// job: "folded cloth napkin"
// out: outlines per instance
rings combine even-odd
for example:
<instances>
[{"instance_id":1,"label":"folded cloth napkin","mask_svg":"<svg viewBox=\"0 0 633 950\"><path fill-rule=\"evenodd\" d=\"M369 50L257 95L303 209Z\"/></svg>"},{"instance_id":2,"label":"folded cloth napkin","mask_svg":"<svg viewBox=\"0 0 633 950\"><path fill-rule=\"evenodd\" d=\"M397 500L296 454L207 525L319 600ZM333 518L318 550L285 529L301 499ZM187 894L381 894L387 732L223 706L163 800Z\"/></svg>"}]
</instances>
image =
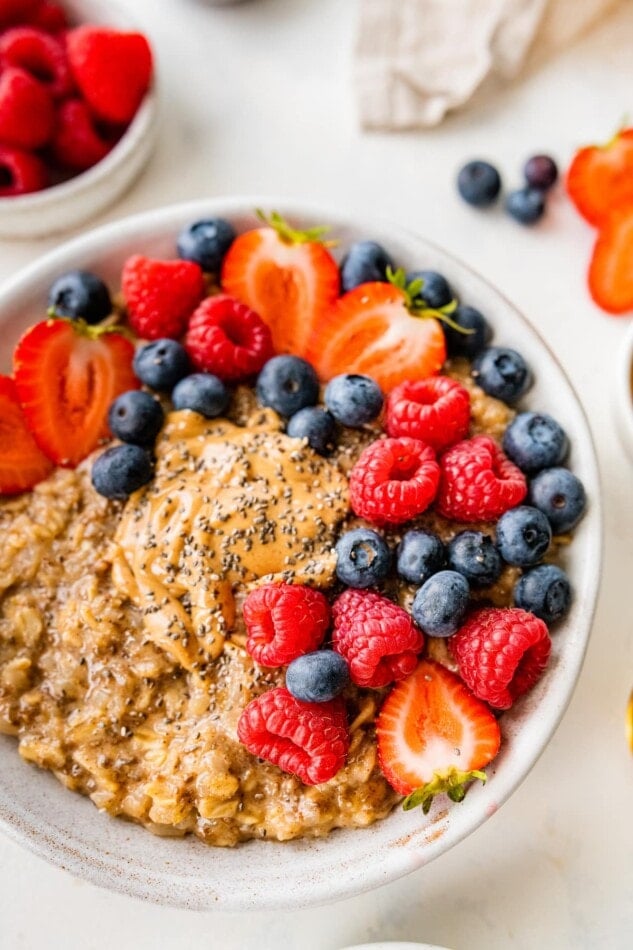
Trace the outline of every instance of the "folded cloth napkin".
<instances>
[{"instance_id":1,"label":"folded cloth napkin","mask_svg":"<svg viewBox=\"0 0 633 950\"><path fill-rule=\"evenodd\" d=\"M447 112L466 103L489 75L511 80L535 59L540 59L568 44L618 4L621 0L361 0L359 31L356 52L355 75L361 122L364 127L389 130L431 126L439 123Z\"/></svg>"}]
</instances>

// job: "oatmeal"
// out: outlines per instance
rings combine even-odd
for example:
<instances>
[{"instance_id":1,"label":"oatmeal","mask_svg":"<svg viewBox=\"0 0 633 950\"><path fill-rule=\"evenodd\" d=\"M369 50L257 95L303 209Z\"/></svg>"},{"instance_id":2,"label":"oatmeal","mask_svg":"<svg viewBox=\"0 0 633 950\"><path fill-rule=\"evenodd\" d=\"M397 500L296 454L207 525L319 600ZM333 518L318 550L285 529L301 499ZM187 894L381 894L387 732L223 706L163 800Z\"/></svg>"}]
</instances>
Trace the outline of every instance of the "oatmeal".
<instances>
[{"instance_id":1,"label":"oatmeal","mask_svg":"<svg viewBox=\"0 0 633 950\"><path fill-rule=\"evenodd\" d=\"M278 839L325 834L335 827L365 826L387 815L398 798L378 769L373 724L382 696L379 691L348 689L351 740L347 766L331 781L312 788L249 754L236 738L237 718L250 699L283 682L283 673L258 666L246 653L238 603L251 586L277 577L326 588L332 584L335 562L332 546L341 523L358 524L347 508L347 480L343 474L376 431L349 432L330 462L281 432L279 419L270 411L243 428L228 420L208 420L188 411L170 414L156 447L156 478L124 504L105 501L89 484L89 462L74 471L60 469L28 495L0 503L0 729L17 736L22 757L53 772L67 787L88 795L100 809L138 821L159 834L194 833L210 844L232 845L252 837ZM472 432L506 425L511 412L474 388ZM434 514L417 519L447 539L460 528ZM233 418L244 424L255 405L248 391L239 391ZM509 603L511 582L506 574L487 596L497 603ZM410 604L414 588L401 582L393 592L403 604ZM442 643L430 641L432 654L449 663ZM465 364L454 373L465 380Z\"/></svg>"}]
</instances>

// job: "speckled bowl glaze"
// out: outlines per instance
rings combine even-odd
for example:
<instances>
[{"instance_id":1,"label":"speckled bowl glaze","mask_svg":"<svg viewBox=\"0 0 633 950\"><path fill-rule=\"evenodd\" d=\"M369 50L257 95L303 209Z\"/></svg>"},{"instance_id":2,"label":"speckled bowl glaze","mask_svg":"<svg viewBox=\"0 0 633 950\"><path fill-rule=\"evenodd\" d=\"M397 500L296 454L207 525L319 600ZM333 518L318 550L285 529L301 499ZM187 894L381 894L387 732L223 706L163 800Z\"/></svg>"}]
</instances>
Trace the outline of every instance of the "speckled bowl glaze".
<instances>
[{"instance_id":1,"label":"speckled bowl glaze","mask_svg":"<svg viewBox=\"0 0 633 950\"><path fill-rule=\"evenodd\" d=\"M158 99L155 81L125 132L106 157L89 169L61 183L37 192L20 196L0 198L0 238L39 238L70 230L93 219L105 208L112 205L135 180L149 160L156 141L158 126ZM64 0L64 7L73 23L96 23L124 30L139 30L138 25L115 3L102 0Z\"/></svg>"},{"instance_id":2,"label":"speckled bowl glaze","mask_svg":"<svg viewBox=\"0 0 633 950\"><path fill-rule=\"evenodd\" d=\"M0 370L7 371L15 341L23 329L43 317L48 289L54 278L71 267L93 269L117 289L122 263L133 252L159 257L175 257L175 239L180 227L206 216L225 216L241 230L258 225L253 208L276 209L300 228L329 222L342 251L353 241L370 238L383 242L398 263L408 269L429 268L445 273L461 299L483 311L494 327L495 341L521 350L533 368L537 379L524 404L554 413L571 437L571 466L584 482L591 503L567 553L566 563L576 594L570 614L555 632L551 665L535 689L503 716L504 744L485 785L473 786L462 804L450 805L440 797L426 817L418 810L405 813L399 807L386 819L366 829L336 831L326 838L283 843L252 842L230 850L210 848L193 837L179 839L154 837L144 829L98 812L90 801L66 790L50 773L40 771L20 760L14 739L0 736L0 823L8 834L51 862L98 885L158 903L198 909L238 910L301 907L340 899L374 888L423 866L458 843L491 816L526 777L555 730L568 703L581 668L596 602L601 552L601 503L595 454L584 412L557 360L532 327L503 296L470 269L439 248L417 236L378 222L353 220L337 212L277 198L255 197L201 201L149 212L108 225L65 244L18 274L0 290Z\"/></svg>"}]
</instances>

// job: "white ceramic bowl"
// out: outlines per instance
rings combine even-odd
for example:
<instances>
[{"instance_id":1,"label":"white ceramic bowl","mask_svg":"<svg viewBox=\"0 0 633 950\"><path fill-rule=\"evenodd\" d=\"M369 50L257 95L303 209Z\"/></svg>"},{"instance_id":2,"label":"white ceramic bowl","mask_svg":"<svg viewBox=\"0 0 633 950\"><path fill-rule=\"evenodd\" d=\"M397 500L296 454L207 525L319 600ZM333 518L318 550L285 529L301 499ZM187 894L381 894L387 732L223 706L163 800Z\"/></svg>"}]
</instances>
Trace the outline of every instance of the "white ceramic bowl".
<instances>
[{"instance_id":1,"label":"white ceramic bowl","mask_svg":"<svg viewBox=\"0 0 633 950\"><path fill-rule=\"evenodd\" d=\"M614 393L614 408L619 435L623 445L628 454L633 462L633 321L629 326L619 353Z\"/></svg>"},{"instance_id":2,"label":"white ceramic bowl","mask_svg":"<svg viewBox=\"0 0 633 950\"><path fill-rule=\"evenodd\" d=\"M591 504L567 553L566 563L575 591L574 607L553 638L553 654L549 668L534 690L503 715L504 747L489 771L489 782L472 787L463 803L447 807L447 800L437 800L426 818L419 810L404 813L399 807L386 819L366 829L338 831L326 838L285 843L252 842L231 850L209 848L193 837L181 840L154 837L140 827L100 814L90 801L64 789L50 773L39 771L19 759L13 739L0 736L0 823L10 835L50 861L97 884L160 903L202 909L238 910L305 906L354 895L413 871L452 847L491 816L525 778L552 735L570 699L582 663L596 600L601 552L601 507L596 459L586 419L575 394L551 351L510 303L480 277L444 251L414 235L376 222L351 221L337 212L277 199L259 198L207 200L146 213L108 225L58 248L14 277L0 292L0 368L7 368L18 332L43 317L48 289L54 278L71 267L94 269L116 289L123 261L133 252L159 257L175 257L175 239L180 227L209 214L229 217L240 231L257 225L253 208L277 209L299 227L329 222L342 250L355 240L372 238L384 243L398 263L408 269L424 267L445 272L460 298L480 309L491 319L497 343L512 345L522 352L535 370L536 382L525 404L553 412L570 435L572 447L570 464L585 484Z\"/></svg>"},{"instance_id":3,"label":"white ceramic bowl","mask_svg":"<svg viewBox=\"0 0 633 950\"><path fill-rule=\"evenodd\" d=\"M34 193L13 197L0 198L0 238L34 238L48 236L70 230L93 219L105 208L110 206L122 195L144 168L152 152L157 137L158 119L158 101L155 82L145 98L131 123L119 141L105 158L89 169L62 183ZM99 0L64 0L64 7L74 23L98 23L128 31L140 29L116 4Z\"/></svg>"}]
</instances>

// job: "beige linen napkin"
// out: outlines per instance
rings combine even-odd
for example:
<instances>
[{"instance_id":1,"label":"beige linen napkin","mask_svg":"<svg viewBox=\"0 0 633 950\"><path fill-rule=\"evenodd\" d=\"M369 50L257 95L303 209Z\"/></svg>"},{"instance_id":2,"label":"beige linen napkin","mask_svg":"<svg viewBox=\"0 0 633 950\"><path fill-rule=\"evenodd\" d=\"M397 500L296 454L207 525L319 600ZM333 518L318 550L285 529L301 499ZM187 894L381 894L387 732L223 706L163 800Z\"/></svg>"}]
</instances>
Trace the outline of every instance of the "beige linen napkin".
<instances>
[{"instance_id":1,"label":"beige linen napkin","mask_svg":"<svg viewBox=\"0 0 633 950\"><path fill-rule=\"evenodd\" d=\"M527 65L565 46L618 4L621 0L361 0L359 31L356 50L355 77L361 122L366 128L401 129L431 126L440 122L447 112L466 103L488 76L512 79Z\"/></svg>"}]
</instances>

